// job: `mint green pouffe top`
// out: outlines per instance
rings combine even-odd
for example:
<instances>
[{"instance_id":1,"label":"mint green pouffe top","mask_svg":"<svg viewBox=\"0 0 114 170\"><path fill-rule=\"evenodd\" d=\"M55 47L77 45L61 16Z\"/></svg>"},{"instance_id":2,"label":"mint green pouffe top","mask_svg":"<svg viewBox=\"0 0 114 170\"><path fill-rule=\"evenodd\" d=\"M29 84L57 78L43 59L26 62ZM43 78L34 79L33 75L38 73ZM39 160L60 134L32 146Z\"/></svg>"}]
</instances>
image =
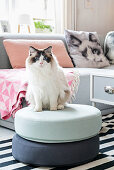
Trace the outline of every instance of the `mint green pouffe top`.
<instances>
[{"instance_id":1,"label":"mint green pouffe top","mask_svg":"<svg viewBox=\"0 0 114 170\"><path fill-rule=\"evenodd\" d=\"M45 110L41 112L35 112L29 107L24 108L16 112L15 119L15 130L17 134L26 139L33 141L41 142L46 143L61 143L85 140L97 135L98 134L101 127L102 121L101 114L100 110L92 106L87 105L69 104L64 108L66 109L62 110L52 111Z\"/></svg>"}]
</instances>

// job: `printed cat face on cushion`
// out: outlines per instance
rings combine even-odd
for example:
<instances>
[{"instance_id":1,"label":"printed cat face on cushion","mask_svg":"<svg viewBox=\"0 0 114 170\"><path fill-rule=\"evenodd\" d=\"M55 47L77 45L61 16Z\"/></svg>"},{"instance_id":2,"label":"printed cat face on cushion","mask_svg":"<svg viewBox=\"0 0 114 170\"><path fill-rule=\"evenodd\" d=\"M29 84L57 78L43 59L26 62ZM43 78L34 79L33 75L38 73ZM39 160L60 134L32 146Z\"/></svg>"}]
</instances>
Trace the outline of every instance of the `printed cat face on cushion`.
<instances>
[{"instance_id":1,"label":"printed cat face on cushion","mask_svg":"<svg viewBox=\"0 0 114 170\"><path fill-rule=\"evenodd\" d=\"M90 33L89 34L89 40L84 40L82 41L73 35L70 35L71 39L71 43L73 47L74 46L78 48L80 53L82 54L82 56L89 60L95 61L98 62L102 62L103 60L102 54L103 54L101 47L99 43L94 34Z\"/></svg>"},{"instance_id":2,"label":"printed cat face on cushion","mask_svg":"<svg viewBox=\"0 0 114 170\"><path fill-rule=\"evenodd\" d=\"M84 68L102 68L106 66L109 66L109 62L106 57L105 58L101 45L100 47L100 42L98 36L96 32L91 32L79 31L65 30L65 38L69 53L72 59L75 66L75 67Z\"/></svg>"},{"instance_id":3,"label":"printed cat face on cushion","mask_svg":"<svg viewBox=\"0 0 114 170\"><path fill-rule=\"evenodd\" d=\"M51 50L52 50L52 46L49 46L48 48L41 50L35 48L31 46L30 45L29 54L29 59L28 63L31 65L37 65L37 67L41 67L41 68L46 66L52 64L53 58Z\"/></svg>"}]
</instances>

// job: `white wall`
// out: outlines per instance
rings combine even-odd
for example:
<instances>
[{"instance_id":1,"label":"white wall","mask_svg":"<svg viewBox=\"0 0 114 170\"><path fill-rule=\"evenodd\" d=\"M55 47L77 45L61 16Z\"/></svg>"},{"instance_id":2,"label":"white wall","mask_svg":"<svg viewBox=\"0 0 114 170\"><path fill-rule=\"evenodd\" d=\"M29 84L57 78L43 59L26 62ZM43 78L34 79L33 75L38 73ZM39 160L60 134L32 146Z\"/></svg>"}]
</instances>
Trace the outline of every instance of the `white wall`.
<instances>
[{"instance_id":1,"label":"white wall","mask_svg":"<svg viewBox=\"0 0 114 170\"><path fill-rule=\"evenodd\" d=\"M92 31L97 31L100 35L104 36L107 32L114 30L114 0L91 0L92 6L93 7L89 8L90 9L85 8L85 3L84 5L85 0L77 0L77 11L76 24L76 28L77 30Z\"/></svg>"}]
</instances>

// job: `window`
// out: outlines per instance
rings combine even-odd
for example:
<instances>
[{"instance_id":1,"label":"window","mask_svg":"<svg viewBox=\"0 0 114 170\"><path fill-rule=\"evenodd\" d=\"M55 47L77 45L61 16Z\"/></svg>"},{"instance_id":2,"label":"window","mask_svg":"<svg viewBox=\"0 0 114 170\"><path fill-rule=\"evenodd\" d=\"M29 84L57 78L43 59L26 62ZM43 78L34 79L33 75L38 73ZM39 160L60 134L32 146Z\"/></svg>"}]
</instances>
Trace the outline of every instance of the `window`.
<instances>
[{"instance_id":1,"label":"window","mask_svg":"<svg viewBox=\"0 0 114 170\"><path fill-rule=\"evenodd\" d=\"M9 8L8 10L9 5L7 0L0 0L0 20L4 20L8 19L8 18Z\"/></svg>"},{"instance_id":2,"label":"window","mask_svg":"<svg viewBox=\"0 0 114 170\"><path fill-rule=\"evenodd\" d=\"M10 23L11 31L11 32L16 33L18 29L17 27L18 25L18 17L23 14L29 14L32 19L32 21L33 25L31 26L33 32L33 26L38 28L39 27L45 28L50 30L51 31L61 33L61 27L63 20L63 0L0 0L0 20L6 20ZM35 25L34 26L34 21L37 24ZM47 25L49 26L44 26Z\"/></svg>"}]
</instances>

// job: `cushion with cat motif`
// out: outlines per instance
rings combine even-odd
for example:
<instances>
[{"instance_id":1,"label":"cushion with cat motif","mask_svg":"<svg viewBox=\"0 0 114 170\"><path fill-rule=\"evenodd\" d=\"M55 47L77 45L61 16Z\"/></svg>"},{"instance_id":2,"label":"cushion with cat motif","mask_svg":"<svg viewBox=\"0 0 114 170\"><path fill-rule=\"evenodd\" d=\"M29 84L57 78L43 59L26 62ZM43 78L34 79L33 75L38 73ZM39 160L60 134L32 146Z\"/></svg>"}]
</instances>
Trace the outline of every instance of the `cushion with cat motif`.
<instances>
[{"instance_id":1,"label":"cushion with cat motif","mask_svg":"<svg viewBox=\"0 0 114 170\"><path fill-rule=\"evenodd\" d=\"M64 45L63 41L61 40L31 40L15 39L17 40L11 39L5 39L3 42L7 53L9 57L10 61L11 64L13 68L24 68L25 66L25 61L28 56L29 52L29 47L32 46L38 49L42 49L46 48L50 46L52 46L52 50L53 54L57 57L58 63L59 61L60 66L65 67L71 68L74 67L72 63L71 59L68 54Z\"/></svg>"},{"instance_id":2,"label":"cushion with cat motif","mask_svg":"<svg viewBox=\"0 0 114 170\"><path fill-rule=\"evenodd\" d=\"M71 57L76 67L89 68L100 68L111 65L109 63L109 62L105 56L104 56L102 48L99 41L98 36L96 32L89 32L79 31L65 30L65 37L68 49Z\"/></svg>"}]
</instances>

